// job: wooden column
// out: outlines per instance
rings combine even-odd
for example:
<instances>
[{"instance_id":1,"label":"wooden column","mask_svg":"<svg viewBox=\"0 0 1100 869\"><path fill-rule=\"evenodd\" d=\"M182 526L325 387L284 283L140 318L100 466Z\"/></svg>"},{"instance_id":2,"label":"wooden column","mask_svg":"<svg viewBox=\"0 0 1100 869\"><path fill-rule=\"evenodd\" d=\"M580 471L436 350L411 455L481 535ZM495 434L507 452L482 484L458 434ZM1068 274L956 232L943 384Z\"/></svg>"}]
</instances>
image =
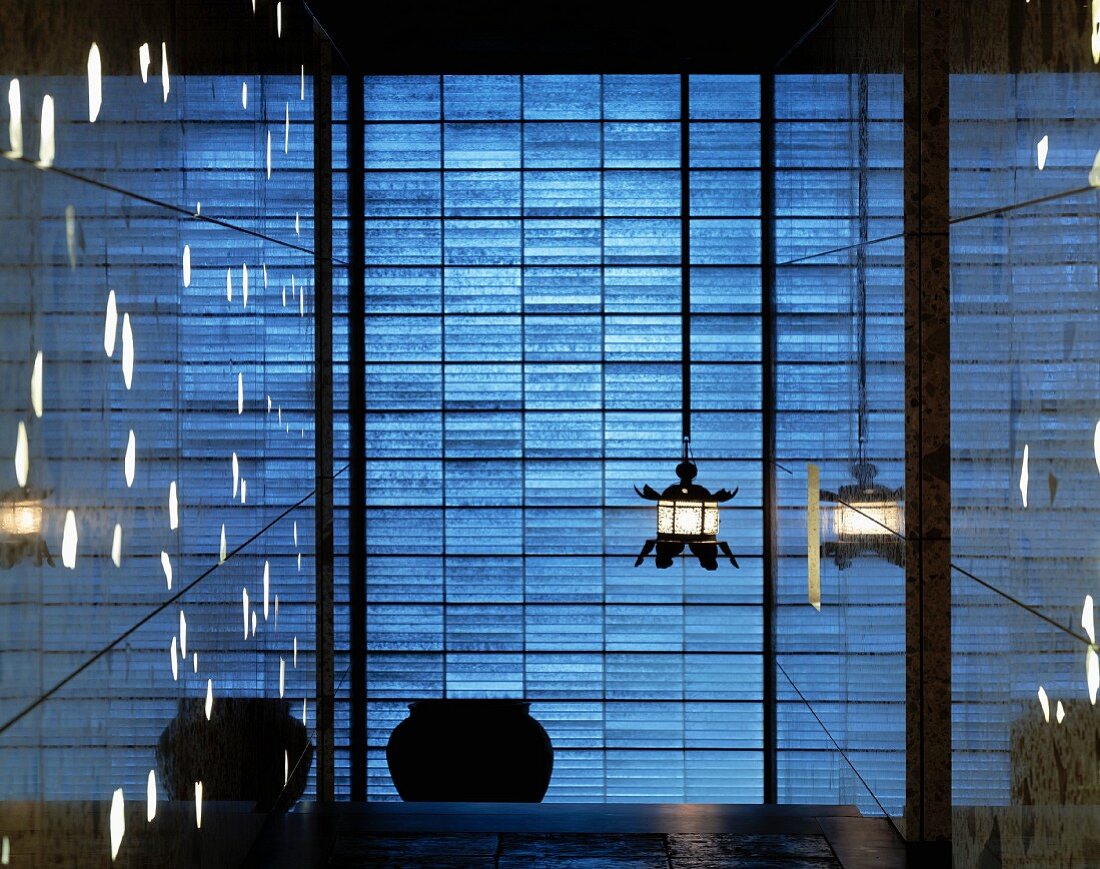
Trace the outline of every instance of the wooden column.
<instances>
[{"instance_id":1,"label":"wooden column","mask_svg":"<svg viewBox=\"0 0 1100 869\"><path fill-rule=\"evenodd\" d=\"M951 836L951 715L950 420L949 237L948 233L949 179L948 145L949 123L948 0L904 0L904 230L906 530L906 837L910 842L937 843L942 850Z\"/></svg>"},{"instance_id":2,"label":"wooden column","mask_svg":"<svg viewBox=\"0 0 1100 869\"><path fill-rule=\"evenodd\" d=\"M313 76L314 219L315 451L315 530L316 621L315 636L316 660L316 776L317 798L321 802L334 800L334 716L333 573L333 420L332 333L332 50L327 38L315 24Z\"/></svg>"}]
</instances>

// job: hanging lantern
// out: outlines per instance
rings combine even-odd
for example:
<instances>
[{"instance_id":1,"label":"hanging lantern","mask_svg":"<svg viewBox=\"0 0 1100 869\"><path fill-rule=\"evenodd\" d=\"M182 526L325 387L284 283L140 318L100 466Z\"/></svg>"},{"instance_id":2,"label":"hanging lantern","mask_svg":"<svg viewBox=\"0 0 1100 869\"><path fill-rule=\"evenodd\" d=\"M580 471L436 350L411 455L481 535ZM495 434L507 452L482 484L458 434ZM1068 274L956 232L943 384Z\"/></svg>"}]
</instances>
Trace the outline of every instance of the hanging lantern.
<instances>
[{"instance_id":1,"label":"hanging lantern","mask_svg":"<svg viewBox=\"0 0 1100 869\"><path fill-rule=\"evenodd\" d=\"M0 493L0 568L10 568L28 557L33 557L39 566L45 561L53 567L54 561L41 534L44 513L43 502L49 493L43 490L28 488L19 488Z\"/></svg>"},{"instance_id":2,"label":"hanging lantern","mask_svg":"<svg viewBox=\"0 0 1100 869\"><path fill-rule=\"evenodd\" d=\"M854 484L842 486L837 493L821 490L821 500L835 503L834 507L822 511L825 520L823 550L825 555L832 558L839 569L847 569L854 558L864 555L876 555L898 566L905 566L904 529L904 488L892 489L873 483L877 470L872 462L861 461L853 465Z\"/></svg>"},{"instance_id":3,"label":"hanging lantern","mask_svg":"<svg viewBox=\"0 0 1100 869\"><path fill-rule=\"evenodd\" d=\"M718 504L732 499L738 492L722 489L712 494L707 488L693 483L698 468L688 455L688 442L685 438L683 459L675 469L680 482L669 486L660 494L646 484L641 491L635 485L635 490L640 497L657 502L657 536L646 541L634 565L640 567L648 554L656 548L656 566L663 569L671 566L674 558L682 553L686 544L705 570L717 569L717 553L719 548L735 568L740 568L727 542L716 539L720 528Z\"/></svg>"}]
</instances>

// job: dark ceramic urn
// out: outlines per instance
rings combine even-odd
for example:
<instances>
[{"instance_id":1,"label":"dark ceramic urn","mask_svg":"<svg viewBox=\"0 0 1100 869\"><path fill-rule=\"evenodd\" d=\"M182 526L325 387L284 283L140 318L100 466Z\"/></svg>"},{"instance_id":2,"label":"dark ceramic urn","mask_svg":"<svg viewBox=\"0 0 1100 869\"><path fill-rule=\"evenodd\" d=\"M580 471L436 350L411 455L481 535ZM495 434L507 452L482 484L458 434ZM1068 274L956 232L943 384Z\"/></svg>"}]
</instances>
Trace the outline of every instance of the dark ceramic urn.
<instances>
[{"instance_id":1,"label":"dark ceramic urn","mask_svg":"<svg viewBox=\"0 0 1100 869\"><path fill-rule=\"evenodd\" d=\"M529 714L529 702L503 699L436 699L410 703L410 715L393 730L387 746L387 761L395 786L403 800L413 802L541 802L550 782L553 765L553 747L544 727Z\"/></svg>"},{"instance_id":2,"label":"dark ceramic urn","mask_svg":"<svg viewBox=\"0 0 1100 869\"><path fill-rule=\"evenodd\" d=\"M268 698L219 698L213 703L211 720L206 720L204 699L180 699L176 716L163 731L156 749L157 762L161 778L171 799L194 799L194 782L203 781L204 800L246 801L255 803L255 811L285 811L298 800L305 788L313 755L313 748L303 723L291 714L289 700Z\"/></svg>"}]
</instances>

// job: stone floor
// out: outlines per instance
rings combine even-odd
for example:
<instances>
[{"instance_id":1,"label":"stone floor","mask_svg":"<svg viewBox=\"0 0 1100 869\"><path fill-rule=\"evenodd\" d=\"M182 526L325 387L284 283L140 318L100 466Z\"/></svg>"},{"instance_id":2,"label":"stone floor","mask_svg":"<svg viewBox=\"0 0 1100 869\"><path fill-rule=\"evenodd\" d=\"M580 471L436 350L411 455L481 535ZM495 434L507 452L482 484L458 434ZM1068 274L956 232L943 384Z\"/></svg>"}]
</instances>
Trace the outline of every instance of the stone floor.
<instances>
[{"instance_id":1,"label":"stone floor","mask_svg":"<svg viewBox=\"0 0 1100 869\"><path fill-rule=\"evenodd\" d=\"M301 811L272 819L246 865L258 867L304 867L406 869L648 869L856 869L906 867L904 847L886 819L861 817L852 807L751 806L690 806L502 805L340 804L327 807L305 805Z\"/></svg>"}]
</instances>

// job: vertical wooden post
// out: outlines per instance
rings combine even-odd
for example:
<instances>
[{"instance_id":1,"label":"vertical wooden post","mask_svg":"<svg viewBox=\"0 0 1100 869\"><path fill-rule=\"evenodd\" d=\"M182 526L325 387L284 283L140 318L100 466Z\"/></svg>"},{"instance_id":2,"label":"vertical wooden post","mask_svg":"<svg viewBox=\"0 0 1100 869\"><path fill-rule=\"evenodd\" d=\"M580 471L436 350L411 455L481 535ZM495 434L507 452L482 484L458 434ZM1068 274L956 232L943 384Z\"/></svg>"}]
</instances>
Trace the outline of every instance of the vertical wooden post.
<instances>
[{"instance_id":1,"label":"vertical wooden post","mask_svg":"<svg viewBox=\"0 0 1100 869\"><path fill-rule=\"evenodd\" d=\"M951 832L951 586L949 232L949 103L948 0L904 0L904 230L906 530L906 838L912 842L949 844Z\"/></svg>"}]
</instances>

